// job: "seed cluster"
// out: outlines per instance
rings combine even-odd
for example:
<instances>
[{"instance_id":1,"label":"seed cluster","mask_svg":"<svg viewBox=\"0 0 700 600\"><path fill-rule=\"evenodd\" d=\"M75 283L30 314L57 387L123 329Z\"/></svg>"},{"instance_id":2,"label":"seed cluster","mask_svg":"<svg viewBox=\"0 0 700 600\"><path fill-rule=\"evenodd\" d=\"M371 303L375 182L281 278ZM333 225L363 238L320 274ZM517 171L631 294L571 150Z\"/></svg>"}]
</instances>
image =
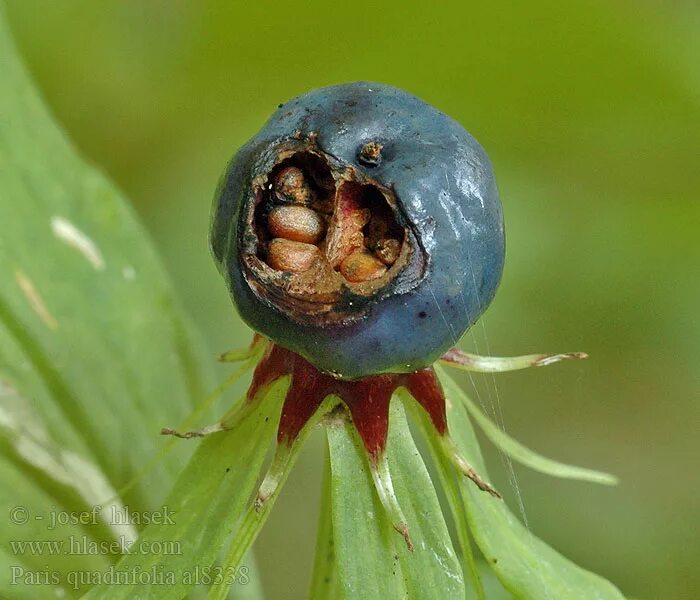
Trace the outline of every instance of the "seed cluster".
<instances>
[{"instance_id":1,"label":"seed cluster","mask_svg":"<svg viewBox=\"0 0 700 600\"><path fill-rule=\"evenodd\" d=\"M322 255L321 250L315 244L323 238L327 224L326 216L310 207L314 197L301 169L290 165L279 172L274 182L273 196L275 205L270 211L267 217L267 228L272 238L268 245L267 263L275 270L296 273L307 271Z\"/></svg>"},{"instance_id":2,"label":"seed cluster","mask_svg":"<svg viewBox=\"0 0 700 600\"><path fill-rule=\"evenodd\" d=\"M401 251L400 231L385 200L376 189L371 188L382 201L374 203L367 198L366 186L347 183L339 190L337 203L315 191L301 168L290 165L282 168L273 178L271 194L271 206L266 213L265 226L270 239L267 245L267 264L274 270L298 274L306 272L325 261L349 283L359 283L381 278L396 261Z\"/></svg>"}]
</instances>

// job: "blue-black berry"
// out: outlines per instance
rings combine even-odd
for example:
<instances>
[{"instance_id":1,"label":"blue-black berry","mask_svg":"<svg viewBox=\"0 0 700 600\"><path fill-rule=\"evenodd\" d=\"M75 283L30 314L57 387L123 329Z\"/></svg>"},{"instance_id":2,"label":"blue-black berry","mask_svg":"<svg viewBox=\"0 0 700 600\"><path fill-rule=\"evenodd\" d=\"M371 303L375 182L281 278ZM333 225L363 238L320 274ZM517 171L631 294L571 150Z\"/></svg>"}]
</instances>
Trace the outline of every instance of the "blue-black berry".
<instances>
[{"instance_id":1,"label":"blue-black berry","mask_svg":"<svg viewBox=\"0 0 700 600\"><path fill-rule=\"evenodd\" d=\"M492 300L501 276L504 258L504 234L501 207L489 160L480 145L454 120L405 91L378 84L361 82L318 89L283 104L255 137L239 150L225 171L216 194L211 231L212 251L243 319L256 331L305 358L319 369L347 380L382 373L407 373L430 365L459 339Z\"/></svg>"}]
</instances>

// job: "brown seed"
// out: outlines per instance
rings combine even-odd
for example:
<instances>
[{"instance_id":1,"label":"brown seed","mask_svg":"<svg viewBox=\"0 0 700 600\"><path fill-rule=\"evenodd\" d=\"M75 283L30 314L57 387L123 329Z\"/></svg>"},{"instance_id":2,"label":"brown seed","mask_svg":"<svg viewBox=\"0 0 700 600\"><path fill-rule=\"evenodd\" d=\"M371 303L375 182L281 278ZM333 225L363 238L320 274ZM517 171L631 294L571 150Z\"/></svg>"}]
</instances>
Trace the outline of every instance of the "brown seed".
<instances>
[{"instance_id":1,"label":"brown seed","mask_svg":"<svg viewBox=\"0 0 700 600\"><path fill-rule=\"evenodd\" d=\"M275 193L279 201L295 204L300 204L304 205L310 202L312 195L310 188L301 169L293 166L289 166L281 170L276 176L274 185Z\"/></svg>"},{"instance_id":2,"label":"brown seed","mask_svg":"<svg viewBox=\"0 0 700 600\"><path fill-rule=\"evenodd\" d=\"M271 241L268 246L268 253L267 262L269 266L278 271L282 271L296 273L300 273L308 270L321 255L319 248L311 244L276 238Z\"/></svg>"},{"instance_id":3,"label":"brown seed","mask_svg":"<svg viewBox=\"0 0 700 600\"><path fill-rule=\"evenodd\" d=\"M302 206L292 206L280 206L273 208L268 217L268 228L272 236L276 238L283 238L294 241L308 243L316 243L323 237L325 225L322 217L312 209Z\"/></svg>"},{"instance_id":4,"label":"brown seed","mask_svg":"<svg viewBox=\"0 0 700 600\"><path fill-rule=\"evenodd\" d=\"M387 269L383 263L371 254L365 251L357 251L348 256L340 265L340 272L346 280L352 283L357 283L379 278L386 273Z\"/></svg>"},{"instance_id":5,"label":"brown seed","mask_svg":"<svg viewBox=\"0 0 700 600\"><path fill-rule=\"evenodd\" d=\"M387 239L385 238L378 241L375 247L375 254L386 266L392 266L399 256L401 244L397 239Z\"/></svg>"}]
</instances>

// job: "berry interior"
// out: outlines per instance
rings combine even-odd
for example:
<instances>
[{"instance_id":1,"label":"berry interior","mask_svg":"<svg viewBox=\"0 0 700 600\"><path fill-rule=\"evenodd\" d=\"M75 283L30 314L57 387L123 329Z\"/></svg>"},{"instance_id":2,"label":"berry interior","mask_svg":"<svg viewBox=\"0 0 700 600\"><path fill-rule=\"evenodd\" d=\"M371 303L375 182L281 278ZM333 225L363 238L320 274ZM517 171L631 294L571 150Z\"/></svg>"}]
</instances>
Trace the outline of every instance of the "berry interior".
<instances>
[{"instance_id":1,"label":"berry interior","mask_svg":"<svg viewBox=\"0 0 700 600\"><path fill-rule=\"evenodd\" d=\"M303 150L281 160L270 172L254 212L254 231L259 239L257 257L274 271L305 280L308 291L323 291L342 283L354 289L386 283L400 267L400 259L406 244L405 230L396 219L391 192L368 180L351 168L340 171L332 169L322 155Z\"/></svg>"}]
</instances>

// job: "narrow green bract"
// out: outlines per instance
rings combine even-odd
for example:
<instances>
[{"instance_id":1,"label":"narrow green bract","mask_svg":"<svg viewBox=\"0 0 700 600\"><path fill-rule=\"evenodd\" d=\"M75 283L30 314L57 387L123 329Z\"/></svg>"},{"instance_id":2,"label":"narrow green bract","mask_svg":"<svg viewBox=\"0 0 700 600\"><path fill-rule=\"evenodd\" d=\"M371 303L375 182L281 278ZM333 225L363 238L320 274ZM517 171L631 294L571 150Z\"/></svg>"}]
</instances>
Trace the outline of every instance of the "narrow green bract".
<instances>
[{"instance_id":1,"label":"narrow green bract","mask_svg":"<svg viewBox=\"0 0 700 600\"><path fill-rule=\"evenodd\" d=\"M410 434L401 402L395 397L391 409L387 450L392 478L398 499L405 513L415 548L412 553L407 550L403 539L392 527L375 493L365 453L350 423L344 418L327 427L331 466L331 500L334 542L340 585L346 598L458 598L464 596L464 582L461 567L449 536L436 494L420 455Z\"/></svg>"},{"instance_id":2,"label":"narrow green bract","mask_svg":"<svg viewBox=\"0 0 700 600\"><path fill-rule=\"evenodd\" d=\"M527 600L620 600L624 598L618 589L606 580L574 564L539 539L514 516L503 501L495 502L464 479L454 479L447 473L443 480L454 486L462 499L470 530L481 552L506 589L517 598ZM486 470L477 441L462 400L464 393L456 383L439 368L439 372L450 407L448 417L450 430L459 448L481 473L485 474ZM438 462L440 468L447 469L448 465Z\"/></svg>"}]
</instances>

